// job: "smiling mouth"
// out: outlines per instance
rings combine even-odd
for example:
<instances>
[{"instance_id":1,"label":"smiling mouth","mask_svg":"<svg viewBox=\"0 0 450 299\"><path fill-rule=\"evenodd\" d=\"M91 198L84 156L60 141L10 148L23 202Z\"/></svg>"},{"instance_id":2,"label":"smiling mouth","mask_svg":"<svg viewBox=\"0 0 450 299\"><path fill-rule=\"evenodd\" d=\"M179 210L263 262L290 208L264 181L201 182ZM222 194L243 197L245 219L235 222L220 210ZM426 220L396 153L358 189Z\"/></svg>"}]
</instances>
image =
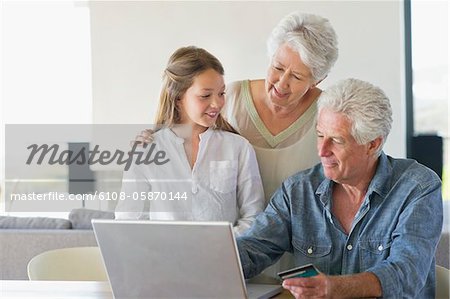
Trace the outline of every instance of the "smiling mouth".
<instances>
[{"instance_id":1,"label":"smiling mouth","mask_svg":"<svg viewBox=\"0 0 450 299\"><path fill-rule=\"evenodd\" d=\"M324 161L322 160L321 162L323 167L329 167L327 168L334 167L338 164L336 162L328 161Z\"/></svg>"},{"instance_id":2,"label":"smiling mouth","mask_svg":"<svg viewBox=\"0 0 450 299\"><path fill-rule=\"evenodd\" d=\"M206 112L208 113L204 113L211 118L216 118L219 114L219 112Z\"/></svg>"},{"instance_id":3,"label":"smiling mouth","mask_svg":"<svg viewBox=\"0 0 450 299\"><path fill-rule=\"evenodd\" d=\"M278 89L274 86L273 85L273 90L275 95L280 98L284 98L288 96L289 93L288 92L286 93L282 93L278 91Z\"/></svg>"}]
</instances>

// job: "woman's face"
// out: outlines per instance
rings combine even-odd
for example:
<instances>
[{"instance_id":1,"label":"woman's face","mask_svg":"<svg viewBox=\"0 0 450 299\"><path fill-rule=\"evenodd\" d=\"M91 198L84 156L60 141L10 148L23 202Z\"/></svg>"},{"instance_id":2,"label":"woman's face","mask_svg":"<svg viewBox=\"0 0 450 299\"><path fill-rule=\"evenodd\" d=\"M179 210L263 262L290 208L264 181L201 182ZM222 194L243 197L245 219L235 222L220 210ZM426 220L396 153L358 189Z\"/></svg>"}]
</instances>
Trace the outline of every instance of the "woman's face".
<instances>
[{"instance_id":1,"label":"woman's face","mask_svg":"<svg viewBox=\"0 0 450 299\"><path fill-rule=\"evenodd\" d=\"M211 68L198 75L194 80L193 83L181 98L178 105L180 109L181 119L181 124L188 124L204 128L205 130L214 125L221 110L224 104L224 100L225 86L223 76Z\"/></svg>"},{"instance_id":2,"label":"woman's face","mask_svg":"<svg viewBox=\"0 0 450 299\"><path fill-rule=\"evenodd\" d=\"M271 104L277 107L285 109L294 109L302 99L305 94L311 89L315 87L310 70L302 61L298 53L289 47L290 46L286 43L278 48L273 57L267 75L265 87Z\"/></svg>"}]
</instances>

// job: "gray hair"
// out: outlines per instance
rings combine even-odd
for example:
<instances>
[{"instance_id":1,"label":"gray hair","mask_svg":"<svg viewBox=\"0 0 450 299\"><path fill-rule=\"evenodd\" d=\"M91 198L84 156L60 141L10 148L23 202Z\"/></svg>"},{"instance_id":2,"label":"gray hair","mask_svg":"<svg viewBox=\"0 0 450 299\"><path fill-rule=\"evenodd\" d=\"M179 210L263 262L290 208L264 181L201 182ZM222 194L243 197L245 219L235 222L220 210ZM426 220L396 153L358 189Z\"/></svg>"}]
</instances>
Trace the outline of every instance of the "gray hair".
<instances>
[{"instance_id":1,"label":"gray hair","mask_svg":"<svg viewBox=\"0 0 450 299\"><path fill-rule=\"evenodd\" d=\"M298 52L304 64L310 69L313 79L317 82L324 79L337 59L338 55L337 41L337 37L335 32L328 20L317 15L295 12L283 18L273 30L267 42L269 58L272 58L276 51L282 44L287 43L294 50Z\"/></svg>"},{"instance_id":2,"label":"gray hair","mask_svg":"<svg viewBox=\"0 0 450 299\"><path fill-rule=\"evenodd\" d=\"M367 82L355 79L345 79L330 87L320 95L318 106L319 114L322 109L329 109L334 112L343 114L352 122L352 135L359 144L365 144L379 137L382 137L382 142L377 152L378 156L380 154L387 137L391 129L392 123L392 110L389 99L381 89Z\"/></svg>"}]
</instances>

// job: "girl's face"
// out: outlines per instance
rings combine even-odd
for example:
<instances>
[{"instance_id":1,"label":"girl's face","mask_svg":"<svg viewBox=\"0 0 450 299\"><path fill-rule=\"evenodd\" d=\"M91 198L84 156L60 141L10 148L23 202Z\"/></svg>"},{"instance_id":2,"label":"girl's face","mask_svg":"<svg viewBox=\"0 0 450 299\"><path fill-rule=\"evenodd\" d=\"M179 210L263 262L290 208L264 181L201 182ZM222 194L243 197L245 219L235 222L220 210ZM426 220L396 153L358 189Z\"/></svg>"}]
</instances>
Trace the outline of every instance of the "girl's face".
<instances>
[{"instance_id":1,"label":"girl's face","mask_svg":"<svg viewBox=\"0 0 450 299\"><path fill-rule=\"evenodd\" d=\"M266 78L266 91L269 97L271 104L277 107L288 109L292 107L296 107L303 97L310 89L315 87L310 70L302 61L298 53L289 47L290 46L286 43L278 48L273 57Z\"/></svg>"},{"instance_id":2,"label":"girl's face","mask_svg":"<svg viewBox=\"0 0 450 299\"><path fill-rule=\"evenodd\" d=\"M181 120L181 124L193 125L203 131L214 125L224 104L225 98L225 88L224 79L221 74L212 69L208 69L195 77L192 85L187 90L178 103L178 107L180 110Z\"/></svg>"}]
</instances>

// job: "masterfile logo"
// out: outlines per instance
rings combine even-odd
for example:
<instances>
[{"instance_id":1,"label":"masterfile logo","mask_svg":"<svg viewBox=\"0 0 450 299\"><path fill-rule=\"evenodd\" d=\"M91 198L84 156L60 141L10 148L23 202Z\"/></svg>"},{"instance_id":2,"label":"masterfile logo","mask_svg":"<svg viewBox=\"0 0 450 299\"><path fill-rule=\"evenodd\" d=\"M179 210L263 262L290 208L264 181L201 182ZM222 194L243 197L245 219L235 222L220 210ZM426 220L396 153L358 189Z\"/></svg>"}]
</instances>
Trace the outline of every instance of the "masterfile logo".
<instances>
[{"instance_id":1,"label":"masterfile logo","mask_svg":"<svg viewBox=\"0 0 450 299\"><path fill-rule=\"evenodd\" d=\"M46 163L49 165L59 164L60 165L69 165L73 164L82 165L86 164L91 165L99 164L102 165L108 165L114 163L118 165L125 165L124 170L127 171L133 162L138 165L143 164L148 165L153 163L156 165L162 165L167 163L171 160L166 157L166 152L162 150L155 150L156 144L142 144L134 143L130 151L126 152L119 150L112 152L108 150L103 151L99 151L100 145L95 145L92 151L83 146L79 151L65 150L60 151L60 147L57 143L50 146L47 144L32 144L26 148L30 150L30 153L26 163L28 165L32 164L34 160L37 165L41 165ZM148 147L149 149L144 156L143 150Z\"/></svg>"},{"instance_id":2,"label":"masterfile logo","mask_svg":"<svg viewBox=\"0 0 450 299\"><path fill-rule=\"evenodd\" d=\"M87 207L96 208L100 205L98 201L106 202L124 200L125 194L121 193L122 173L130 170L133 165L140 165L152 167L160 172L159 168L173 162L168 151L157 141L153 141L147 144L133 142L137 133L149 128L156 130L155 126L146 124L124 125L37 125L7 124L5 128L5 207L7 212L67 212L74 208ZM176 191L177 180L185 182L185 178L170 178L176 182L170 182L174 188L174 192L160 194L156 192L131 194L131 200L140 201L146 199L175 201L186 200L186 195ZM125 182L131 184L135 182Z\"/></svg>"}]
</instances>

